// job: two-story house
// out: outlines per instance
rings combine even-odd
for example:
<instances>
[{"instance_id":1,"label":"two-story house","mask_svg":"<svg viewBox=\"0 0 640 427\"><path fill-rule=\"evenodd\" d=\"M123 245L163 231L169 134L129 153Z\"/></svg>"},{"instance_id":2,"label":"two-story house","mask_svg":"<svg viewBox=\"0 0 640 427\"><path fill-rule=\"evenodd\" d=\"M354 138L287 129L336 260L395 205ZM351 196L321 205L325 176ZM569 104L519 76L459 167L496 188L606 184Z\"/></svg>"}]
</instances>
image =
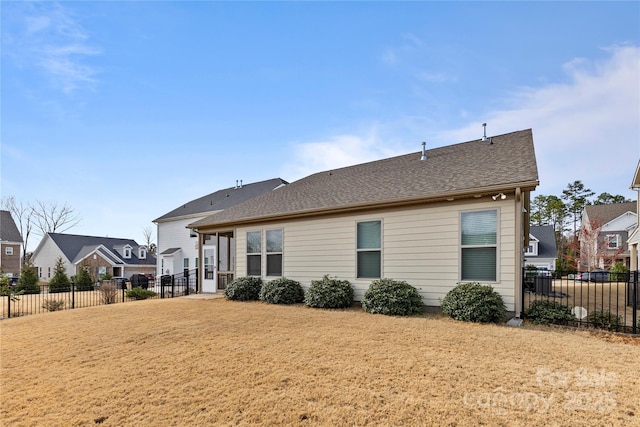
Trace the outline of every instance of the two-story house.
<instances>
[{"instance_id":1,"label":"two-story house","mask_svg":"<svg viewBox=\"0 0 640 427\"><path fill-rule=\"evenodd\" d=\"M22 252L23 240L21 235L10 212L6 210L0 210L0 272L8 275L12 277L19 277L22 264Z\"/></svg>"},{"instance_id":2,"label":"two-story house","mask_svg":"<svg viewBox=\"0 0 640 427\"><path fill-rule=\"evenodd\" d=\"M197 233L187 228L188 224L197 221L263 194L284 186L287 182L279 178L275 178L254 183L244 184L240 181L233 187L222 189L194 200L185 203L152 221L157 225L157 252L158 256L156 274L157 276L183 273L184 270L192 270L199 267L200 256L198 246ZM208 251L204 256L205 263L207 268L214 268L221 271L229 269L234 262L232 255L234 242L231 238L221 238L219 244L220 248L215 261Z\"/></svg>"},{"instance_id":3,"label":"two-story house","mask_svg":"<svg viewBox=\"0 0 640 427\"><path fill-rule=\"evenodd\" d=\"M531 226L529 232L529 245L525 249L525 265L534 265L539 269L555 271L557 256L557 248L554 228L550 225L544 225L542 226Z\"/></svg>"},{"instance_id":4,"label":"two-story house","mask_svg":"<svg viewBox=\"0 0 640 427\"><path fill-rule=\"evenodd\" d=\"M579 238L580 244L580 258L579 271L585 271L597 268L608 268L617 261L623 262L629 268L631 258L627 240L637 225L637 201L624 203L586 206L583 212L582 221Z\"/></svg>"}]
</instances>

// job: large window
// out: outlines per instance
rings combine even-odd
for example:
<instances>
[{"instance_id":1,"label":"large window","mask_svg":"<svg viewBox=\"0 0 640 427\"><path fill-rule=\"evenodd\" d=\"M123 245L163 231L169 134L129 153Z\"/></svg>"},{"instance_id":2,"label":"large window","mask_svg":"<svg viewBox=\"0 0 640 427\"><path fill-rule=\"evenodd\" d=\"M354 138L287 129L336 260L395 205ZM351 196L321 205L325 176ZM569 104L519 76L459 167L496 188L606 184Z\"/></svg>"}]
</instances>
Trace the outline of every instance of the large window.
<instances>
[{"instance_id":1,"label":"large window","mask_svg":"<svg viewBox=\"0 0 640 427\"><path fill-rule=\"evenodd\" d=\"M283 231L281 230L266 230L266 253L267 267L266 276L282 276Z\"/></svg>"},{"instance_id":2,"label":"large window","mask_svg":"<svg viewBox=\"0 0 640 427\"><path fill-rule=\"evenodd\" d=\"M357 278L381 278L381 253L382 249L381 236L381 221L368 221L357 223Z\"/></svg>"},{"instance_id":3,"label":"large window","mask_svg":"<svg viewBox=\"0 0 640 427\"><path fill-rule=\"evenodd\" d=\"M247 276L261 276L261 264L262 242L262 231L256 231L254 232L247 232Z\"/></svg>"},{"instance_id":4,"label":"large window","mask_svg":"<svg viewBox=\"0 0 640 427\"><path fill-rule=\"evenodd\" d=\"M619 242L619 235L615 234L610 234L606 236L607 248L610 249L617 249L620 247Z\"/></svg>"},{"instance_id":5,"label":"large window","mask_svg":"<svg viewBox=\"0 0 640 427\"><path fill-rule=\"evenodd\" d=\"M497 273L497 210L486 210L488 211L464 212L461 215L461 279L464 281L496 281Z\"/></svg>"}]
</instances>

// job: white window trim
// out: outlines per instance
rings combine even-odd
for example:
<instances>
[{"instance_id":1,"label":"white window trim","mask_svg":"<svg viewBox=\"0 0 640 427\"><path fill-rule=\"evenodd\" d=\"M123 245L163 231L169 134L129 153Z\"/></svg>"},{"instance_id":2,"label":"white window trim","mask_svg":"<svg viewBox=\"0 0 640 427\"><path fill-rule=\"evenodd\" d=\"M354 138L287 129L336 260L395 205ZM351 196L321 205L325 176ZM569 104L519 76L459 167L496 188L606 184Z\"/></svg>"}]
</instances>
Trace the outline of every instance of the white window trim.
<instances>
[{"instance_id":1,"label":"white window trim","mask_svg":"<svg viewBox=\"0 0 640 427\"><path fill-rule=\"evenodd\" d=\"M530 256L538 256L538 242L536 241L530 241L530 243L529 245L532 249L532 251L529 251L529 247L525 248L525 255Z\"/></svg>"},{"instance_id":2,"label":"white window trim","mask_svg":"<svg viewBox=\"0 0 640 427\"><path fill-rule=\"evenodd\" d=\"M275 228L273 229L268 229L264 230L264 242L263 249L265 262L264 265L264 277L284 277L284 228ZM282 248L280 252L268 252L267 241L267 233L270 231L281 231L282 239ZM268 262L267 257L270 255L281 255L281 274L276 276L268 276Z\"/></svg>"},{"instance_id":3,"label":"white window trim","mask_svg":"<svg viewBox=\"0 0 640 427\"><path fill-rule=\"evenodd\" d=\"M123 247L123 257L126 259L130 259L132 254L132 247L129 245L127 245Z\"/></svg>"},{"instance_id":4,"label":"white window trim","mask_svg":"<svg viewBox=\"0 0 640 427\"><path fill-rule=\"evenodd\" d=\"M145 248L139 248L138 258L141 259L146 259L146 256L147 252Z\"/></svg>"},{"instance_id":5,"label":"white window trim","mask_svg":"<svg viewBox=\"0 0 640 427\"><path fill-rule=\"evenodd\" d=\"M496 250L496 277L495 281L487 280L481 280L482 283L500 283L501 265L501 251L500 247L501 235L501 212L500 208L496 208L486 207L488 208L464 210L459 212L458 223L459 221L458 238L459 257L458 268L458 277L460 282L465 282L480 281L473 279L462 279L462 251L463 247L462 242L462 217L463 213L468 213L490 211L496 211L496 242L495 246ZM488 247L493 245L465 245L464 248L483 247Z\"/></svg>"},{"instance_id":6,"label":"white window trim","mask_svg":"<svg viewBox=\"0 0 640 427\"><path fill-rule=\"evenodd\" d=\"M385 277L384 272L384 222L382 218L374 218L370 219L363 219L355 221L354 227L355 233L355 266L354 277L358 280L371 280L380 279ZM358 249L358 224L366 222L380 222L380 249L374 249L370 248L366 249ZM380 251L380 278L366 277L358 277L358 252L372 252L375 251Z\"/></svg>"},{"instance_id":7,"label":"white window trim","mask_svg":"<svg viewBox=\"0 0 640 427\"><path fill-rule=\"evenodd\" d=\"M14 254L13 247L9 246L5 247L5 255L10 256L12 256Z\"/></svg>"},{"instance_id":8,"label":"white window trim","mask_svg":"<svg viewBox=\"0 0 640 427\"><path fill-rule=\"evenodd\" d=\"M262 254L264 250L264 246L266 237L262 229L257 230L247 230L245 234L245 260L246 264L245 268L246 276L257 277L262 277L262 272L264 269L264 260ZM249 252L248 237L249 233L260 233L260 252ZM260 256L260 275L250 274L249 271L249 255L254 256Z\"/></svg>"},{"instance_id":9,"label":"white window trim","mask_svg":"<svg viewBox=\"0 0 640 427\"><path fill-rule=\"evenodd\" d=\"M606 237L606 248L610 250L613 250L620 249L620 235L618 234L607 234ZM616 245L615 246L611 246L611 238L615 238Z\"/></svg>"}]
</instances>

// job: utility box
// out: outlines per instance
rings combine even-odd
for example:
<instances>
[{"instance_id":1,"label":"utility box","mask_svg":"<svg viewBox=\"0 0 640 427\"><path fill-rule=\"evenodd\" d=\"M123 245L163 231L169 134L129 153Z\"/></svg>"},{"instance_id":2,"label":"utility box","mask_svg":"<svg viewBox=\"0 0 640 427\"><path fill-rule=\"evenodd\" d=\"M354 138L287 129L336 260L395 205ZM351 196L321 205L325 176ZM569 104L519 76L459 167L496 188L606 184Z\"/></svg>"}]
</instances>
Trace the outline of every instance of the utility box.
<instances>
[{"instance_id":1,"label":"utility box","mask_svg":"<svg viewBox=\"0 0 640 427\"><path fill-rule=\"evenodd\" d=\"M535 293L538 294L547 295L551 293L552 283L552 276L536 276L534 279L535 289Z\"/></svg>"}]
</instances>

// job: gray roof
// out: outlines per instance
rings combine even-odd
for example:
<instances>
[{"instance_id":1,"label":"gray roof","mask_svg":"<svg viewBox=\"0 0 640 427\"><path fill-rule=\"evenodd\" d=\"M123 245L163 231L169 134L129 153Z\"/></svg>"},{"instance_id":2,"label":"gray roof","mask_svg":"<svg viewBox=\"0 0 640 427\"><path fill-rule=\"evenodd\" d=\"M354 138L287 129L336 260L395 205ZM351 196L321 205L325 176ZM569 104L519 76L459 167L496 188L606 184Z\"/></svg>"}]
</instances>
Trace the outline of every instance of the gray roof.
<instances>
[{"instance_id":1,"label":"gray roof","mask_svg":"<svg viewBox=\"0 0 640 427\"><path fill-rule=\"evenodd\" d=\"M557 249L554 228L550 225L546 225L544 226L530 226L530 234L534 236L539 241L538 246L538 258L557 258ZM527 255L528 259L532 255Z\"/></svg>"},{"instance_id":2,"label":"gray roof","mask_svg":"<svg viewBox=\"0 0 640 427\"><path fill-rule=\"evenodd\" d=\"M205 214L223 210L240 203L272 190L282 185L286 185L287 182L279 178L272 179L254 183L244 184L242 186L226 188L188 202L154 220L154 223L185 216L199 214Z\"/></svg>"},{"instance_id":3,"label":"gray roof","mask_svg":"<svg viewBox=\"0 0 640 427\"><path fill-rule=\"evenodd\" d=\"M12 217L10 212L6 210L0 210L0 241L9 242L23 242L20 232L15 223Z\"/></svg>"},{"instance_id":4,"label":"gray roof","mask_svg":"<svg viewBox=\"0 0 640 427\"><path fill-rule=\"evenodd\" d=\"M169 248L161 252L160 255L168 255L173 254L181 250L181 248L177 247L173 247L175 248Z\"/></svg>"},{"instance_id":5,"label":"gray roof","mask_svg":"<svg viewBox=\"0 0 640 427\"><path fill-rule=\"evenodd\" d=\"M637 213L637 203L635 202L630 202L613 204L589 205L584 208L590 221L596 221L603 225L615 219L628 212Z\"/></svg>"},{"instance_id":6,"label":"gray roof","mask_svg":"<svg viewBox=\"0 0 640 427\"><path fill-rule=\"evenodd\" d=\"M483 192L505 190L520 187L524 190L533 190L539 182L531 129L493 137L492 142L478 140L427 150L427 159L422 161L420 152L390 158L314 174L274 191L262 195L193 223L188 227L197 228L243 223L289 216L301 216L369 208L382 205L403 204L440 200L453 197L462 197Z\"/></svg>"},{"instance_id":7,"label":"gray roof","mask_svg":"<svg viewBox=\"0 0 640 427\"><path fill-rule=\"evenodd\" d=\"M55 233L47 233L50 238L55 242L66 258L75 263L92 252L101 245L111 251L113 255L107 256L103 250L99 252L115 263L133 265L155 265L157 259L147 251L146 259L138 259L138 254L136 249L140 246L134 240L130 239L89 236L67 234ZM122 259L118 253L113 249L116 247L122 247L129 244L133 249L130 259Z\"/></svg>"}]
</instances>

